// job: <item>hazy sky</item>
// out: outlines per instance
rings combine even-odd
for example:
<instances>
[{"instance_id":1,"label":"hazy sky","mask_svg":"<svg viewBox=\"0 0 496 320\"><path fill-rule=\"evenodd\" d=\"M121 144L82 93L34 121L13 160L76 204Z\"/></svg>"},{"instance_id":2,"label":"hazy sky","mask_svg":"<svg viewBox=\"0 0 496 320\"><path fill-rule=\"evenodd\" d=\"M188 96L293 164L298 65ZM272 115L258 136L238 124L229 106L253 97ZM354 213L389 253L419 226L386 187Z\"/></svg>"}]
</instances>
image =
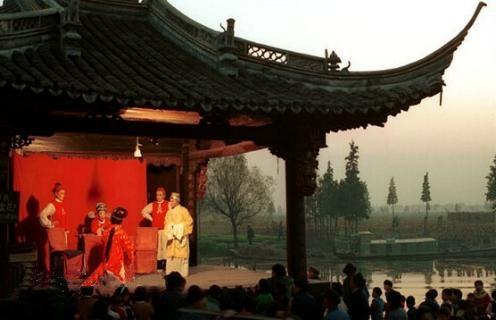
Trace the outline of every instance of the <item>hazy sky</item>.
<instances>
[{"instance_id":1,"label":"hazy sky","mask_svg":"<svg viewBox=\"0 0 496 320\"><path fill-rule=\"evenodd\" d=\"M443 106L438 106L439 96L427 99L407 112L388 119L386 126L328 134L327 139L328 148L321 150L319 158L320 172L324 172L328 159L332 162L336 177L342 178L344 173L344 158L348 151L348 143L353 139L360 148L360 161L361 177L367 182L373 206L385 204L389 179L394 175L397 185L400 204L419 204L423 173L429 171L433 203L456 202L470 204L483 203L487 175L490 164L496 153L496 0L489 0L461 47L456 51L453 62L445 74L446 87L443 96ZM343 61L351 60L351 70L373 70L397 67L414 61L425 56L443 45L458 33L467 23L479 1L471 0L415 0L411 1L385 0L342 1L308 0L247 0L243 1L223 0L176 0L170 2L183 12L200 23L217 30L220 23L231 17L236 19L236 35L251 40L300 52L323 56L325 48L336 51ZM274 175L278 184L275 197L277 203L284 204L284 161L279 160L280 170L276 173L276 158L264 150L248 154L251 164L259 166L268 174Z\"/></svg>"},{"instance_id":2,"label":"hazy sky","mask_svg":"<svg viewBox=\"0 0 496 320\"><path fill-rule=\"evenodd\" d=\"M496 153L496 0L488 0L478 19L462 45L455 53L453 62L446 72L442 107L438 106L439 96L425 100L405 113L390 118L384 128L374 127L331 134L327 136L327 148L321 150L319 160L321 173L325 170L327 161L331 161L337 178L342 178L344 173L344 158L348 151L348 143L353 139L360 148L360 166L362 179L368 183L372 205L384 205L389 179L395 176L400 204L418 204L423 174L428 171L430 175L433 203L454 203L479 204L484 202L485 184L489 166ZM343 61L351 60L351 70L374 70L391 68L407 64L425 56L440 47L456 35L466 25L479 1L475 0L299 0L170 0L178 9L198 22L220 31L219 24L231 17L236 19L236 36L278 47L323 57L325 48L336 51ZM250 163L258 166L267 174L273 175L277 182L275 201L284 206L284 160L279 160L279 174L276 170L277 159L267 151L263 150L248 154Z\"/></svg>"}]
</instances>

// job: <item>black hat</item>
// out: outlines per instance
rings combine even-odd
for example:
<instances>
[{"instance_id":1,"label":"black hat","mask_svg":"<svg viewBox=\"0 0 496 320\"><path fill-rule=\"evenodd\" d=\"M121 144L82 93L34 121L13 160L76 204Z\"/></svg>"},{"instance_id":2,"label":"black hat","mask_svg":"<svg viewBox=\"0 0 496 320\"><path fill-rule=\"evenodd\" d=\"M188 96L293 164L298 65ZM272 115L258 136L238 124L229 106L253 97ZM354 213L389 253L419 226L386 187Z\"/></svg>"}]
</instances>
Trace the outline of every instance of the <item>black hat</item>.
<instances>
[{"instance_id":1,"label":"black hat","mask_svg":"<svg viewBox=\"0 0 496 320\"><path fill-rule=\"evenodd\" d=\"M113 220L122 221L127 215L127 211L126 209L121 207L118 207L114 209L111 216Z\"/></svg>"}]
</instances>

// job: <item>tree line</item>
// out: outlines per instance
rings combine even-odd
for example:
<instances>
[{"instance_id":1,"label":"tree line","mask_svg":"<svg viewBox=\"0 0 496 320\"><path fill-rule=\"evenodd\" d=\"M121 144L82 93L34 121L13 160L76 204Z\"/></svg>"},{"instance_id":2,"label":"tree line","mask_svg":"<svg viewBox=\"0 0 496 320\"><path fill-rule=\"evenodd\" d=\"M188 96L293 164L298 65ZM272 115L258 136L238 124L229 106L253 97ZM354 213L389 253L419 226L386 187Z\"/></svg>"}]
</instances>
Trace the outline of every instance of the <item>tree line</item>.
<instances>
[{"instance_id":1,"label":"tree line","mask_svg":"<svg viewBox=\"0 0 496 320\"><path fill-rule=\"evenodd\" d=\"M353 141L349 144L350 149L348 154L345 158L345 177L339 180L335 178L333 169L329 160L325 173L318 178L318 185L314 195L305 198L305 212L309 229L321 240L327 240L334 244L338 228L343 227L344 235L348 237L357 232L360 221L368 219L371 212L371 206L366 182L361 180L359 166L359 148ZM214 159L209 162L208 171L207 193L203 203L205 208L217 213L231 224L234 246L237 247L240 226L248 222L262 212L275 212L272 196L274 184L272 177L263 175L257 167L249 167L245 155L231 157ZM392 177L389 184L386 202L391 207L392 219L391 223L393 234L399 225L399 218L395 214L395 206L399 201L394 177ZM487 177L487 188L486 199L496 214L496 155ZM429 234L427 230L431 198L429 175L427 171L423 178L420 200L425 203L424 228L424 235Z\"/></svg>"},{"instance_id":2,"label":"tree line","mask_svg":"<svg viewBox=\"0 0 496 320\"><path fill-rule=\"evenodd\" d=\"M330 241L334 244L336 234L338 229L339 221L343 221L345 236L349 237L358 231L358 226L360 221L368 218L371 211L371 207L367 185L360 177L359 164L359 147L352 141L350 144L350 150L348 154L345 158L345 177L340 180L335 179L333 169L329 160L327 164L327 170L318 180L318 185L315 194L305 198L305 210L307 217L309 228L313 230L315 235Z\"/></svg>"},{"instance_id":3,"label":"tree line","mask_svg":"<svg viewBox=\"0 0 496 320\"><path fill-rule=\"evenodd\" d=\"M318 180L318 186L314 195L305 198L305 210L309 227L318 238L335 242L335 237L338 232L338 227L343 226L344 236L349 239L351 235L358 232L358 226L360 221L370 218L371 208L367 184L359 177L359 148L352 140L349 152L345 159L345 177L339 180L334 177L334 171L329 160L326 172ZM428 235L428 221L431 199L429 176L428 171L423 178L420 200L425 203L425 214L423 223L424 235ZM399 202L394 177L390 180L386 202L390 206L392 215L391 223L393 235L399 225L399 218L395 214L395 205Z\"/></svg>"}]
</instances>

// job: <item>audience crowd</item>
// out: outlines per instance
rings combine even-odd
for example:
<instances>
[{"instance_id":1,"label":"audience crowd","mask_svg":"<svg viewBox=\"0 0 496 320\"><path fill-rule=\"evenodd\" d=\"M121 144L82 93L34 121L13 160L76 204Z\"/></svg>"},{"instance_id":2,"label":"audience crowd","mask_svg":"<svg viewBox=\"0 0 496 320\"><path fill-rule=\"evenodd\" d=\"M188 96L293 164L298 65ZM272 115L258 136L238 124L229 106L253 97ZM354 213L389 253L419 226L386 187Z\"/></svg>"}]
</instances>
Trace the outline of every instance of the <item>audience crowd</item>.
<instances>
[{"instance_id":1,"label":"audience crowd","mask_svg":"<svg viewBox=\"0 0 496 320\"><path fill-rule=\"evenodd\" d=\"M323 320L428 320L432 319L445 320L479 320L496 318L496 290L490 295L485 291L483 281L475 280L473 292L464 297L461 290L456 288L443 288L440 298L437 290L431 288L426 292L424 301L416 301L413 296L406 296L396 289L391 280L385 280L382 287L373 287L370 295L365 279L352 264L346 265L343 271L346 275L343 282L334 282L327 289L321 290L322 286L309 285L319 279L319 271L310 267L307 278L293 279L287 275L284 266L277 264L272 267L272 276L267 279L261 279L254 288L224 288L214 285L205 290L195 285L186 286L186 280L176 271L165 277L165 290L151 288L137 287L132 294L126 286L120 286L110 295L103 295L93 287L81 287L79 294L59 303L65 306L65 313L58 318L87 320L94 319L146 320L157 319L221 319L258 316L282 319ZM22 319L21 312L15 319Z\"/></svg>"}]
</instances>

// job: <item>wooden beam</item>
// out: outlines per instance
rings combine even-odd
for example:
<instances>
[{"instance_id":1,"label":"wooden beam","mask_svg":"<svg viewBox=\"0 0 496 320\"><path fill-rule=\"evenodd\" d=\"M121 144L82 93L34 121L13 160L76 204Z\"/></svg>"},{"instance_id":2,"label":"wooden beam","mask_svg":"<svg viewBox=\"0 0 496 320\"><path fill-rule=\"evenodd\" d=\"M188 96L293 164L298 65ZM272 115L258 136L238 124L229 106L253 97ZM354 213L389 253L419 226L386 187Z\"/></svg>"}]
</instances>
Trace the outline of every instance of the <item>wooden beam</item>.
<instances>
[{"instance_id":1,"label":"wooden beam","mask_svg":"<svg viewBox=\"0 0 496 320\"><path fill-rule=\"evenodd\" d=\"M283 137L277 134L277 129L269 125L261 127L235 127L227 125L218 125L214 124L208 125L168 124L154 122L140 121L128 121L112 119L89 118L54 116L44 115L35 117L11 118L8 124L13 133L20 134L46 136L50 136L57 132L90 133L150 137L161 137L183 139L198 139L221 140L229 142L253 141L259 145L270 145Z\"/></svg>"}]
</instances>

